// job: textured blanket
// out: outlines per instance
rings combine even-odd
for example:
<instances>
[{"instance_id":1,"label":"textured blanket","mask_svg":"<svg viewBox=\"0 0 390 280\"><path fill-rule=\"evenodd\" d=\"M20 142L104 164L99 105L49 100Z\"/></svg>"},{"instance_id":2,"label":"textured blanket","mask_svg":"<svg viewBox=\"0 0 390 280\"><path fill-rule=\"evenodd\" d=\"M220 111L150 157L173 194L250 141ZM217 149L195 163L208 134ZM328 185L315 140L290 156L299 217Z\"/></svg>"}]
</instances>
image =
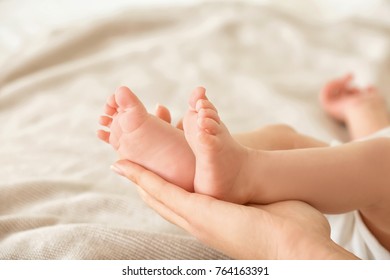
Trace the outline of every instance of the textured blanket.
<instances>
[{"instance_id":1,"label":"textured blanket","mask_svg":"<svg viewBox=\"0 0 390 280\"><path fill-rule=\"evenodd\" d=\"M358 83L374 83L385 93L390 93L390 16L390 4L385 1L372 1L365 6L358 1L352 10L343 9L341 4L334 9L323 1L297 2L293 8L276 2L264 4L208 2L191 6L148 8L126 6L102 16L93 16L43 28L32 36L27 36L21 22L5 22L0 25L0 259L221 259L225 256L201 244L157 215L141 201L133 184L113 174L108 167L117 159L114 150L96 138L97 122L107 96L120 85L128 85L152 112L156 103L164 104L172 110L173 118L177 121L186 110L188 94L195 86L202 85L207 88L209 97L219 109L220 115L232 132L241 132L272 123L288 123L299 131L326 141L333 139L345 140L345 129L331 120L320 110L317 100L319 88L329 79L349 71L355 72ZM0 18L6 18L7 9L0 9Z\"/></svg>"}]
</instances>

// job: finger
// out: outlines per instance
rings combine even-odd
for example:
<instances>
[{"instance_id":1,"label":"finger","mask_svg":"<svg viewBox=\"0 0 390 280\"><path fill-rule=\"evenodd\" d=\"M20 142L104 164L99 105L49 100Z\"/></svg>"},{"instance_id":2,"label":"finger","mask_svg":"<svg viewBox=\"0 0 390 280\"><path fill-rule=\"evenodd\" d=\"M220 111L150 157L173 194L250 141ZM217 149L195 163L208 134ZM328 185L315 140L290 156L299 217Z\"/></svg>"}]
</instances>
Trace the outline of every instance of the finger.
<instances>
[{"instance_id":1,"label":"finger","mask_svg":"<svg viewBox=\"0 0 390 280\"><path fill-rule=\"evenodd\" d=\"M352 73L347 73L340 81L340 88L344 90L341 91L348 94L354 94L360 91L359 90L357 87L356 87L352 85L352 80L353 82L354 77Z\"/></svg>"},{"instance_id":2,"label":"finger","mask_svg":"<svg viewBox=\"0 0 390 280\"><path fill-rule=\"evenodd\" d=\"M188 192L181 188L166 181L154 173L136 164L126 160L120 160L113 165L113 168L121 175L129 179L139 186L149 195L159 202L163 204L187 221L192 220L194 216L196 216L194 212L204 213L196 210L199 208L208 210L214 201L217 202L218 200L207 196Z\"/></svg>"},{"instance_id":3,"label":"finger","mask_svg":"<svg viewBox=\"0 0 390 280\"><path fill-rule=\"evenodd\" d=\"M121 175L129 179L142 188L147 193L155 199L185 219L188 217L188 212L194 211L193 206L189 202L192 198L190 193L179 187L171 184L152 172L136 164L126 160L120 160L113 165L114 171L117 171Z\"/></svg>"},{"instance_id":4,"label":"finger","mask_svg":"<svg viewBox=\"0 0 390 280\"><path fill-rule=\"evenodd\" d=\"M345 83L348 83L352 81L354 79L354 75L350 72L346 74L345 74L343 78L342 77L342 81Z\"/></svg>"},{"instance_id":5,"label":"finger","mask_svg":"<svg viewBox=\"0 0 390 280\"><path fill-rule=\"evenodd\" d=\"M164 218L169 221L181 227L190 233L196 236L200 230L195 230L200 223L208 223L208 221L203 213L209 208L201 205L205 203L205 201L196 197L201 195L190 193L178 187L167 182L157 175L132 162L124 160L122 160L115 163L112 167L113 170L119 174L129 179L139 186L142 190L141 194L146 203ZM206 197L206 200L213 199ZM199 211L199 206L202 211Z\"/></svg>"},{"instance_id":6,"label":"finger","mask_svg":"<svg viewBox=\"0 0 390 280\"><path fill-rule=\"evenodd\" d=\"M156 106L155 115L159 118L169 123L171 123L171 115L169 110L165 106L158 104Z\"/></svg>"},{"instance_id":7,"label":"finger","mask_svg":"<svg viewBox=\"0 0 390 280\"><path fill-rule=\"evenodd\" d=\"M232 257L243 258L240 252L236 252L229 247L231 243L237 245L237 241L229 237L238 235L236 234L230 234L234 231L229 230L227 234L221 236L221 232L225 233L226 227L224 223L224 218L218 213L217 225L213 220L212 224L208 219L201 219L202 224L198 223L194 224L192 219L189 221L185 219L149 194L140 187L139 188L139 193L144 202L166 220L180 227L197 238L202 242ZM206 211L203 207L197 211L194 209L193 213L195 220L199 212ZM214 215L217 213L213 212L208 214ZM241 235L238 236L242 241ZM195 204L193 208L197 207ZM210 215L206 216L210 218Z\"/></svg>"},{"instance_id":8,"label":"finger","mask_svg":"<svg viewBox=\"0 0 390 280\"><path fill-rule=\"evenodd\" d=\"M349 93L349 88L348 88L350 83L353 79L354 78L352 73L348 73L342 77L331 81L325 86L324 90L330 93L329 96L330 97L337 97L344 92L348 91Z\"/></svg>"},{"instance_id":9,"label":"finger","mask_svg":"<svg viewBox=\"0 0 390 280\"><path fill-rule=\"evenodd\" d=\"M155 211L162 217L169 222L178 226L189 232L190 231L190 227L187 221L160 202L155 199L141 188L142 187L138 187L138 191L141 197L146 204Z\"/></svg>"}]
</instances>

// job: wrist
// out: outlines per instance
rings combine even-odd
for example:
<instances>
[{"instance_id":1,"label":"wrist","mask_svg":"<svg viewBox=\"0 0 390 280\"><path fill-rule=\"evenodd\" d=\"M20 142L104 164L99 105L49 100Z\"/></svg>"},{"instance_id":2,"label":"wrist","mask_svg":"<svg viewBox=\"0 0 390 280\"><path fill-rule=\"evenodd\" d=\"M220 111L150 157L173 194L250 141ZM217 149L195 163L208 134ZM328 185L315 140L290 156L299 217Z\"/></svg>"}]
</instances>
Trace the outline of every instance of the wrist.
<instances>
[{"instance_id":1,"label":"wrist","mask_svg":"<svg viewBox=\"0 0 390 280\"><path fill-rule=\"evenodd\" d=\"M330 239L328 243L324 245L324 248L322 252L319 252L320 259L327 260L358 260L359 258L349 251L340 246Z\"/></svg>"}]
</instances>

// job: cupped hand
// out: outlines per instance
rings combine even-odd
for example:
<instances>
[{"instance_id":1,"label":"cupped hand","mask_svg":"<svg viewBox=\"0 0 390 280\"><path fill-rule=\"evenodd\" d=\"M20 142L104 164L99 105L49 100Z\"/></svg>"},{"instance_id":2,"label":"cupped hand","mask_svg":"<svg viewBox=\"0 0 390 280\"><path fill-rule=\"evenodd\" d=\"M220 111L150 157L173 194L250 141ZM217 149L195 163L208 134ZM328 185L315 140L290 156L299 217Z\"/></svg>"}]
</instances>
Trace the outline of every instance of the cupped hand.
<instances>
[{"instance_id":1,"label":"cupped hand","mask_svg":"<svg viewBox=\"0 0 390 280\"><path fill-rule=\"evenodd\" d=\"M265 205L239 205L223 201L204 195L188 192L177 186L169 183L157 175L130 161L122 160L114 164L113 170L137 184L142 198L146 203L164 218L182 228L204 243L235 259L356 259L354 255L334 243L330 238L330 227L325 217L317 210L304 202L296 201L286 201Z\"/></svg>"}]
</instances>

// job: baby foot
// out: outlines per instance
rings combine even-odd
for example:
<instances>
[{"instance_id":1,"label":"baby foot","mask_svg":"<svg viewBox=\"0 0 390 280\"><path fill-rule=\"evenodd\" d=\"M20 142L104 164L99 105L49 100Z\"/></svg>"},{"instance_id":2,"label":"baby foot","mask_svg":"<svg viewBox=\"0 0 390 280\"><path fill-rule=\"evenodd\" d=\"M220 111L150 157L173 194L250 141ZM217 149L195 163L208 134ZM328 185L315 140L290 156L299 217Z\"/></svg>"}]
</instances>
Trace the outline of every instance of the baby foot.
<instances>
[{"instance_id":1,"label":"baby foot","mask_svg":"<svg viewBox=\"0 0 390 280\"><path fill-rule=\"evenodd\" d=\"M105 106L105 110L106 116L100 116L100 124L109 128L109 132L101 130L98 131L98 137L104 141L112 145L119 155L121 159L126 159L141 165L159 175L168 181L184 188L189 191L193 191L194 170L195 162L193 153L186 141L183 132L171 126L168 122L161 119L148 113L146 109L137 97L127 87L120 87L115 94L109 97Z\"/></svg>"},{"instance_id":2,"label":"baby foot","mask_svg":"<svg viewBox=\"0 0 390 280\"><path fill-rule=\"evenodd\" d=\"M210 195L217 198L237 203L245 203L249 201L250 193L246 187L248 178L246 171L246 166L249 160L249 150L242 146L236 142L220 119L216 109L210 101L206 97L204 88L197 88L192 95L189 103L190 107L184 118L184 130L185 136L195 155L196 161L196 167L194 183L195 192ZM253 173L250 177L254 177Z\"/></svg>"}]
</instances>

